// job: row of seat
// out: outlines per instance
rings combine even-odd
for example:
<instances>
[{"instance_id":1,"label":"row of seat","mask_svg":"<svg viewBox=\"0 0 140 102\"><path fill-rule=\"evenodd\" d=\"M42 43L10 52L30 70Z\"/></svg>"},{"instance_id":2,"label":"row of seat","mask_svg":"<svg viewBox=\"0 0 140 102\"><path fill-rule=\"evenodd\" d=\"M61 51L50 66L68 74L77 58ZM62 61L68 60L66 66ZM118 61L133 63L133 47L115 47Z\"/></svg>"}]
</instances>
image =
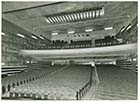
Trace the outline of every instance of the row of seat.
<instances>
[{"instance_id":1,"label":"row of seat","mask_svg":"<svg viewBox=\"0 0 140 102\"><path fill-rule=\"evenodd\" d=\"M95 42L95 46L98 47L106 46L117 45L121 43L113 36L105 36L104 39L96 39Z\"/></svg>"},{"instance_id":2,"label":"row of seat","mask_svg":"<svg viewBox=\"0 0 140 102\"><path fill-rule=\"evenodd\" d=\"M33 81L32 81L29 83L23 84L19 86L11 88L10 93L10 97L23 98L25 97L34 99L38 99L63 100L70 100L81 99L86 92L88 91L89 87L90 71L90 67L88 66L72 66L74 65L67 67L56 71L55 73L42 76L40 79Z\"/></svg>"},{"instance_id":3,"label":"row of seat","mask_svg":"<svg viewBox=\"0 0 140 102\"><path fill-rule=\"evenodd\" d=\"M24 72L15 74L15 75L2 78L2 91L3 89L2 93L4 93L11 90L10 89L10 88L18 86L23 84L28 83L32 81L36 80L54 71L62 67L63 66L51 66L53 67L46 68L42 68L34 70L30 69L32 70L27 70Z\"/></svg>"}]
</instances>

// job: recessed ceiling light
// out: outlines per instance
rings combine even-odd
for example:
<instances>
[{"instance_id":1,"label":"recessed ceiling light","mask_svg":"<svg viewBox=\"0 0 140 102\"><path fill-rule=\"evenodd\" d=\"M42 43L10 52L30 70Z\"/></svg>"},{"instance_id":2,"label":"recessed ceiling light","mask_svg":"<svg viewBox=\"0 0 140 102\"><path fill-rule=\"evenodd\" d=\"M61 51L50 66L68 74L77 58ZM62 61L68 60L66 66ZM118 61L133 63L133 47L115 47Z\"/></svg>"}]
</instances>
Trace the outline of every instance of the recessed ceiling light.
<instances>
[{"instance_id":1,"label":"recessed ceiling light","mask_svg":"<svg viewBox=\"0 0 140 102\"><path fill-rule=\"evenodd\" d=\"M128 31L132 26L130 24L127 28Z\"/></svg>"},{"instance_id":2,"label":"recessed ceiling light","mask_svg":"<svg viewBox=\"0 0 140 102\"><path fill-rule=\"evenodd\" d=\"M18 33L17 36L24 38L25 38L25 36L21 34Z\"/></svg>"},{"instance_id":3,"label":"recessed ceiling light","mask_svg":"<svg viewBox=\"0 0 140 102\"><path fill-rule=\"evenodd\" d=\"M6 34L2 32L1 34L4 35Z\"/></svg>"},{"instance_id":4,"label":"recessed ceiling light","mask_svg":"<svg viewBox=\"0 0 140 102\"><path fill-rule=\"evenodd\" d=\"M41 39L44 39L44 37L40 36Z\"/></svg>"},{"instance_id":5,"label":"recessed ceiling light","mask_svg":"<svg viewBox=\"0 0 140 102\"><path fill-rule=\"evenodd\" d=\"M84 14L80 13L81 19L83 19L83 15Z\"/></svg>"},{"instance_id":6,"label":"recessed ceiling light","mask_svg":"<svg viewBox=\"0 0 140 102\"><path fill-rule=\"evenodd\" d=\"M75 20L73 14L71 14L72 21L73 20Z\"/></svg>"},{"instance_id":7,"label":"recessed ceiling light","mask_svg":"<svg viewBox=\"0 0 140 102\"><path fill-rule=\"evenodd\" d=\"M125 29L125 28L124 26L121 30L122 33Z\"/></svg>"},{"instance_id":8,"label":"recessed ceiling light","mask_svg":"<svg viewBox=\"0 0 140 102\"><path fill-rule=\"evenodd\" d=\"M37 39L37 37L33 36L31 36L32 38Z\"/></svg>"},{"instance_id":9,"label":"recessed ceiling light","mask_svg":"<svg viewBox=\"0 0 140 102\"><path fill-rule=\"evenodd\" d=\"M68 15L68 16L71 22L72 19L70 15Z\"/></svg>"},{"instance_id":10,"label":"recessed ceiling light","mask_svg":"<svg viewBox=\"0 0 140 102\"><path fill-rule=\"evenodd\" d=\"M51 23L50 22L46 17L45 20L47 23Z\"/></svg>"},{"instance_id":11,"label":"recessed ceiling light","mask_svg":"<svg viewBox=\"0 0 140 102\"><path fill-rule=\"evenodd\" d=\"M92 29L86 29L85 32L92 32L94 30Z\"/></svg>"},{"instance_id":12,"label":"recessed ceiling light","mask_svg":"<svg viewBox=\"0 0 140 102\"><path fill-rule=\"evenodd\" d=\"M69 19L67 15L65 15L66 20L69 21Z\"/></svg>"},{"instance_id":13,"label":"recessed ceiling light","mask_svg":"<svg viewBox=\"0 0 140 102\"><path fill-rule=\"evenodd\" d=\"M104 7L102 7L102 9L100 11L100 16L103 16L104 14Z\"/></svg>"},{"instance_id":14,"label":"recessed ceiling light","mask_svg":"<svg viewBox=\"0 0 140 102\"><path fill-rule=\"evenodd\" d=\"M53 22L51 18L50 18L48 18L49 22L50 20L52 24Z\"/></svg>"},{"instance_id":15,"label":"recessed ceiling light","mask_svg":"<svg viewBox=\"0 0 140 102\"><path fill-rule=\"evenodd\" d=\"M58 35L58 33L56 32L52 33L50 34L52 35Z\"/></svg>"},{"instance_id":16,"label":"recessed ceiling light","mask_svg":"<svg viewBox=\"0 0 140 102\"><path fill-rule=\"evenodd\" d=\"M106 30L110 30L114 28L112 27L108 27L104 28Z\"/></svg>"},{"instance_id":17,"label":"recessed ceiling light","mask_svg":"<svg viewBox=\"0 0 140 102\"><path fill-rule=\"evenodd\" d=\"M64 21L62 17L63 16L59 16L62 22Z\"/></svg>"},{"instance_id":18,"label":"recessed ceiling light","mask_svg":"<svg viewBox=\"0 0 140 102\"><path fill-rule=\"evenodd\" d=\"M52 22L56 22L57 21L53 18L55 17L52 17L50 18L54 21Z\"/></svg>"},{"instance_id":19,"label":"recessed ceiling light","mask_svg":"<svg viewBox=\"0 0 140 102\"><path fill-rule=\"evenodd\" d=\"M76 14L78 19L80 19L80 17L78 13Z\"/></svg>"},{"instance_id":20,"label":"recessed ceiling light","mask_svg":"<svg viewBox=\"0 0 140 102\"><path fill-rule=\"evenodd\" d=\"M75 33L75 31L68 31L69 34L71 34Z\"/></svg>"}]
</instances>

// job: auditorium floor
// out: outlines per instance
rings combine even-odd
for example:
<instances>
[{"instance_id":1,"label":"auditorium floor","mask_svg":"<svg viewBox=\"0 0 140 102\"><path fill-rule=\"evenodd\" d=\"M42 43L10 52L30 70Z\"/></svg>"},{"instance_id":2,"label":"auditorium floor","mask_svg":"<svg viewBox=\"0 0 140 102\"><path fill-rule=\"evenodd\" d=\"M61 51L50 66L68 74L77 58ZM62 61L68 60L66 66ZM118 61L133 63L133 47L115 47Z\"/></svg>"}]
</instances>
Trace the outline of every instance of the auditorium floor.
<instances>
[{"instance_id":1,"label":"auditorium floor","mask_svg":"<svg viewBox=\"0 0 140 102\"><path fill-rule=\"evenodd\" d=\"M99 76L100 83L94 94L96 94L90 99L97 100L136 100L137 98L137 73L133 72L129 70L123 69L118 68L114 66L97 66L98 78Z\"/></svg>"}]
</instances>

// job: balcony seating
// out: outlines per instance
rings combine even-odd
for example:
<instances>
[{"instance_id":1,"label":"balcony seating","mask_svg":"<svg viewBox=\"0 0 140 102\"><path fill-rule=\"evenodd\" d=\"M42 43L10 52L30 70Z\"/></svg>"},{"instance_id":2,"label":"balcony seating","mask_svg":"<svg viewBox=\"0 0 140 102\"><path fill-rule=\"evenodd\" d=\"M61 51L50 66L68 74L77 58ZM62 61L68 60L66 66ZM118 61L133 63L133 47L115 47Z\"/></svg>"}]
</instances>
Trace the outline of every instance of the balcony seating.
<instances>
[{"instance_id":1,"label":"balcony seating","mask_svg":"<svg viewBox=\"0 0 140 102\"><path fill-rule=\"evenodd\" d=\"M109 46L116 45L120 44L118 40L113 36L105 36L105 38L103 39L96 39L95 42L95 46L98 47Z\"/></svg>"},{"instance_id":2,"label":"balcony seating","mask_svg":"<svg viewBox=\"0 0 140 102\"><path fill-rule=\"evenodd\" d=\"M73 41L69 44L64 47L64 49L68 49L79 48L87 48L91 47L91 40L86 40L88 41Z\"/></svg>"}]
</instances>

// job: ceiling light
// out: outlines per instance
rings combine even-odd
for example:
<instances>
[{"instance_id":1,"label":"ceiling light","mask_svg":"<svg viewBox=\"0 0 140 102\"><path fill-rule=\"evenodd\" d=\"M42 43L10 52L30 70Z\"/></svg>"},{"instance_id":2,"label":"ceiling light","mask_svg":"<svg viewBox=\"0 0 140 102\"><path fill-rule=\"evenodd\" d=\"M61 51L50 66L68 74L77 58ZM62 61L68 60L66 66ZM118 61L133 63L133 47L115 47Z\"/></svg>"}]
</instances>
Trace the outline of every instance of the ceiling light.
<instances>
[{"instance_id":1,"label":"ceiling light","mask_svg":"<svg viewBox=\"0 0 140 102\"><path fill-rule=\"evenodd\" d=\"M121 30L122 33L125 29L124 26Z\"/></svg>"},{"instance_id":2,"label":"ceiling light","mask_svg":"<svg viewBox=\"0 0 140 102\"><path fill-rule=\"evenodd\" d=\"M89 12L89 16L91 19L92 15L92 11Z\"/></svg>"},{"instance_id":3,"label":"ceiling light","mask_svg":"<svg viewBox=\"0 0 140 102\"><path fill-rule=\"evenodd\" d=\"M6 34L2 32L1 35L5 35Z\"/></svg>"},{"instance_id":4,"label":"ceiling light","mask_svg":"<svg viewBox=\"0 0 140 102\"><path fill-rule=\"evenodd\" d=\"M88 19L89 17L89 12L86 12L86 15Z\"/></svg>"},{"instance_id":5,"label":"ceiling light","mask_svg":"<svg viewBox=\"0 0 140 102\"><path fill-rule=\"evenodd\" d=\"M32 38L37 39L37 37L35 36L31 36Z\"/></svg>"},{"instance_id":6,"label":"ceiling light","mask_svg":"<svg viewBox=\"0 0 140 102\"><path fill-rule=\"evenodd\" d=\"M71 34L75 33L75 31L68 31L69 34Z\"/></svg>"},{"instance_id":7,"label":"ceiling light","mask_svg":"<svg viewBox=\"0 0 140 102\"><path fill-rule=\"evenodd\" d=\"M85 32L92 32L94 30L92 29L86 29Z\"/></svg>"},{"instance_id":8,"label":"ceiling light","mask_svg":"<svg viewBox=\"0 0 140 102\"><path fill-rule=\"evenodd\" d=\"M93 11L92 13L93 19L95 16L95 11Z\"/></svg>"},{"instance_id":9,"label":"ceiling light","mask_svg":"<svg viewBox=\"0 0 140 102\"><path fill-rule=\"evenodd\" d=\"M4 63L3 61L1 64L2 66L6 64Z\"/></svg>"},{"instance_id":10,"label":"ceiling light","mask_svg":"<svg viewBox=\"0 0 140 102\"><path fill-rule=\"evenodd\" d=\"M70 15L69 14L68 16L71 21L72 19Z\"/></svg>"},{"instance_id":11,"label":"ceiling light","mask_svg":"<svg viewBox=\"0 0 140 102\"><path fill-rule=\"evenodd\" d=\"M56 17L59 21L60 23L61 21L61 20L58 16Z\"/></svg>"},{"instance_id":12,"label":"ceiling light","mask_svg":"<svg viewBox=\"0 0 140 102\"><path fill-rule=\"evenodd\" d=\"M54 19L57 21L55 22L59 22L57 18L55 16Z\"/></svg>"},{"instance_id":13,"label":"ceiling light","mask_svg":"<svg viewBox=\"0 0 140 102\"><path fill-rule=\"evenodd\" d=\"M114 28L112 27L108 27L104 28L106 30L110 30Z\"/></svg>"},{"instance_id":14,"label":"ceiling light","mask_svg":"<svg viewBox=\"0 0 140 102\"><path fill-rule=\"evenodd\" d=\"M45 20L47 23L51 23L46 17Z\"/></svg>"},{"instance_id":15,"label":"ceiling light","mask_svg":"<svg viewBox=\"0 0 140 102\"><path fill-rule=\"evenodd\" d=\"M59 16L62 22L65 20L61 17L63 16Z\"/></svg>"},{"instance_id":16,"label":"ceiling light","mask_svg":"<svg viewBox=\"0 0 140 102\"><path fill-rule=\"evenodd\" d=\"M132 26L130 24L127 28L128 31Z\"/></svg>"},{"instance_id":17,"label":"ceiling light","mask_svg":"<svg viewBox=\"0 0 140 102\"><path fill-rule=\"evenodd\" d=\"M103 16L104 14L104 7L102 7L102 9L100 11L100 16Z\"/></svg>"},{"instance_id":18,"label":"ceiling light","mask_svg":"<svg viewBox=\"0 0 140 102\"><path fill-rule=\"evenodd\" d=\"M80 16L77 12L77 18L80 19Z\"/></svg>"},{"instance_id":19,"label":"ceiling light","mask_svg":"<svg viewBox=\"0 0 140 102\"><path fill-rule=\"evenodd\" d=\"M96 17L100 16L99 15L99 10L96 10Z\"/></svg>"},{"instance_id":20,"label":"ceiling light","mask_svg":"<svg viewBox=\"0 0 140 102\"><path fill-rule=\"evenodd\" d=\"M77 20L77 18L76 14L73 14L75 19Z\"/></svg>"},{"instance_id":21,"label":"ceiling light","mask_svg":"<svg viewBox=\"0 0 140 102\"><path fill-rule=\"evenodd\" d=\"M44 39L44 37L40 36L41 39Z\"/></svg>"},{"instance_id":22,"label":"ceiling light","mask_svg":"<svg viewBox=\"0 0 140 102\"><path fill-rule=\"evenodd\" d=\"M137 61L137 59L135 58L133 58L133 61Z\"/></svg>"},{"instance_id":23,"label":"ceiling light","mask_svg":"<svg viewBox=\"0 0 140 102\"><path fill-rule=\"evenodd\" d=\"M51 19L54 21L52 22L56 22L56 21L52 16Z\"/></svg>"},{"instance_id":24,"label":"ceiling light","mask_svg":"<svg viewBox=\"0 0 140 102\"><path fill-rule=\"evenodd\" d=\"M17 36L24 38L25 38L25 36L21 34L18 33Z\"/></svg>"},{"instance_id":25,"label":"ceiling light","mask_svg":"<svg viewBox=\"0 0 140 102\"><path fill-rule=\"evenodd\" d=\"M86 18L86 13L84 11L83 16L84 14L84 18Z\"/></svg>"},{"instance_id":26,"label":"ceiling light","mask_svg":"<svg viewBox=\"0 0 140 102\"><path fill-rule=\"evenodd\" d=\"M68 22L69 20L69 19L67 15L63 16L65 17Z\"/></svg>"},{"instance_id":27,"label":"ceiling light","mask_svg":"<svg viewBox=\"0 0 140 102\"><path fill-rule=\"evenodd\" d=\"M57 34L59 33L55 32L50 35L59 35Z\"/></svg>"},{"instance_id":28,"label":"ceiling light","mask_svg":"<svg viewBox=\"0 0 140 102\"><path fill-rule=\"evenodd\" d=\"M72 20L75 20L72 14L71 15Z\"/></svg>"},{"instance_id":29,"label":"ceiling light","mask_svg":"<svg viewBox=\"0 0 140 102\"><path fill-rule=\"evenodd\" d=\"M51 18L50 18L48 18L49 22L50 20L52 24L53 22Z\"/></svg>"},{"instance_id":30,"label":"ceiling light","mask_svg":"<svg viewBox=\"0 0 140 102\"><path fill-rule=\"evenodd\" d=\"M64 16L63 15L62 17L64 20L65 22L66 20Z\"/></svg>"},{"instance_id":31,"label":"ceiling light","mask_svg":"<svg viewBox=\"0 0 140 102\"><path fill-rule=\"evenodd\" d=\"M80 15L81 19L83 19L83 16L81 12Z\"/></svg>"}]
</instances>

